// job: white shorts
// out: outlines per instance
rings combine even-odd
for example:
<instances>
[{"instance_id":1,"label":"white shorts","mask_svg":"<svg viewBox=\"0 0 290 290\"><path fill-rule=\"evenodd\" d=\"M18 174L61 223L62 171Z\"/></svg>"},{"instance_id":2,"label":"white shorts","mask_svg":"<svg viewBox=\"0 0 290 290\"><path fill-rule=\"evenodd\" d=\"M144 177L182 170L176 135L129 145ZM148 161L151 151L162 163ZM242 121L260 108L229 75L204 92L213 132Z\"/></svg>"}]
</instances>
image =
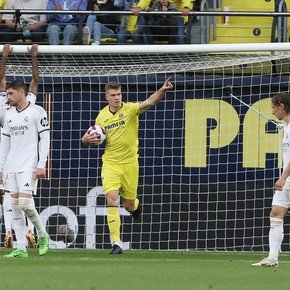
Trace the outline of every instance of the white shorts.
<instances>
[{"instance_id":1,"label":"white shorts","mask_svg":"<svg viewBox=\"0 0 290 290\"><path fill-rule=\"evenodd\" d=\"M279 206L285 208L290 208L290 190L286 189L288 190L283 189L282 191L275 191L272 202L272 206L274 205Z\"/></svg>"},{"instance_id":2,"label":"white shorts","mask_svg":"<svg viewBox=\"0 0 290 290\"><path fill-rule=\"evenodd\" d=\"M6 189L12 193L22 193L33 194L36 189L37 185L35 172L18 172L16 173L9 173L7 174L6 185Z\"/></svg>"}]
</instances>

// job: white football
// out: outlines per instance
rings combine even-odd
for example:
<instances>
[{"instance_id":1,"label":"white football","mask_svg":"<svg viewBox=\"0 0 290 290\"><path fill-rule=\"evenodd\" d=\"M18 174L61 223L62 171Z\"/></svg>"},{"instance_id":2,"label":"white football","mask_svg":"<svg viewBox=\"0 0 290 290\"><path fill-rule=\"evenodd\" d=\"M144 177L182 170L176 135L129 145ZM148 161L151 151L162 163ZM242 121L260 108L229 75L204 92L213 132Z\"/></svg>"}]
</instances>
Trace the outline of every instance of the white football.
<instances>
[{"instance_id":1,"label":"white football","mask_svg":"<svg viewBox=\"0 0 290 290\"><path fill-rule=\"evenodd\" d=\"M94 134L96 135L98 140L100 141L95 144L101 145L99 144L101 144L105 141L106 137L105 132L102 127L101 127L97 125L95 125L91 126L88 130L89 135L90 134Z\"/></svg>"}]
</instances>

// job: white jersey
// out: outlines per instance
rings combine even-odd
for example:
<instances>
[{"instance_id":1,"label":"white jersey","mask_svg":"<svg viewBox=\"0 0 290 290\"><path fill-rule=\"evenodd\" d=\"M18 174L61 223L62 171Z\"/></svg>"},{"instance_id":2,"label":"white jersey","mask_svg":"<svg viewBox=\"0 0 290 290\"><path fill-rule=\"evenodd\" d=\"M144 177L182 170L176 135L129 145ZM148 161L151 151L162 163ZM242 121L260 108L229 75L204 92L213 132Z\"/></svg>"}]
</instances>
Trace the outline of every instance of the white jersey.
<instances>
[{"instance_id":1,"label":"white jersey","mask_svg":"<svg viewBox=\"0 0 290 290\"><path fill-rule=\"evenodd\" d=\"M6 111L10 108L10 105L7 100L7 96L6 92L0 92L0 126L3 127L4 125L4 119Z\"/></svg>"},{"instance_id":2,"label":"white jersey","mask_svg":"<svg viewBox=\"0 0 290 290\"><path fill-rule=\"evenodd\" d=\"M282 148L283 166L283 171L285 171L290 161L290 123L288 123L288 124L284 126L284 134L282 144ZM286 181L287 185L287 186L285 187L290 188L290 176L288 176Z\"/></svg>"},{"instance_id":3,"label":"white jersey","mask_svg":"<svg viewBox=\"0 0 290 290\"><path fill-rule=\"evenodd\" d=\"M6 173L33 171L38 167L41 161L41 167L45 167L45 164L49 148L42 148L39 145L39 134L46 131L48 134L49 126L46 111L40 106L29 103L27 107L21 111L18 111L14 106L5 113L4 125L2 133L3 136L10 137L5 140L3 139L2 143L9 142L9 152L7 157L5 157L5 144L1 144L0 161L0 166L3 170L4 163ZM49 141L45 143L45 147L49 147ZM38 159L42 157L42 161Z\"/></svg>"}]
</instances>

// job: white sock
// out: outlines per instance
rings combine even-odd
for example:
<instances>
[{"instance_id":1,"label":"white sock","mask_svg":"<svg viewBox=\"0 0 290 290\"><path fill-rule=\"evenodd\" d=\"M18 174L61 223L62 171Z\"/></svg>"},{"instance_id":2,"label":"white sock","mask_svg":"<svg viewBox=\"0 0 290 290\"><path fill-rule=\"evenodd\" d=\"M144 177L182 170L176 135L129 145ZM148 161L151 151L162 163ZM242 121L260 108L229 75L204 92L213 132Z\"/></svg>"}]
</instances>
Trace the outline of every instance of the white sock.
<instances>
[{"instance_id":1,"label":"white sock","mask_svg":"<svg viewBox=\"0 0 290 290\"><path fill-rule=\"evenodd\" d=\"M42 237L46 235L46 231L41 222L39 215L34 206L31 205L31 198L18 197L18 202L20 207L25 213L30 221L32 222L36 229L39 237Z\"/></svg>"},{"instance_id":2,"label":"white sock","mask_svg":"<svg viewBox=\"0 0 290 290\"><path fill-rule=\"evenodd\" d=\"M284 237L283 226L283 219L276 218L274 217L270 217L270 222L269 241L269 245L270 249L268 258L273 261L278 261L278 257L281 247L282 242Z\"/></svg>"},{"instance_id":3,"label":"white sock","mask_svg":"<svg viewBox=\"0 0 290 290\"><path fill-rule=\"evenodd\" d=\"M27 240L26 239L26 230L25 217L23 212L17 203L17 199L13 198L11 198L12 203L13 217L13 222L14 230L17 242L17 248L21 250L26 251Z\"/></svg>"},{"instance_id":4,"label":"white sock","mask_svg":"<svg viewBox=\"0 0 290 290\"><path fill-rule=\"evenodd\" d=\"M12 225L13 218L12 211L11 198L11 194L9 193L5 193L3 196L3 204L4 222L6 234L9 231L11 231L13 226Z\"/></svg>"},{"instance_id":5,"label":"white sock","mask_svg":"<svg viewBox=\"0 0 290 290\"><path fill-rule=\"evenodd\" d=\"M31 222L29 218L27 218L27 232L30 231L33 233L34 233L34 226L32 222ZM35 208L35 204L34 199L32 196L30 201L31 205L31 206Z\"/></svg>"},{"instance_id":6,"label":"white sock","mask_svg":"<svg viewBox=\"0 0 290 290\"><path fill-rule=\"evenodd\" d=\"M118 242L113 242L112 245L118 245L121 249L122 247L122 242L120 241L116 241Z\"/></svg>"}]
</instances>

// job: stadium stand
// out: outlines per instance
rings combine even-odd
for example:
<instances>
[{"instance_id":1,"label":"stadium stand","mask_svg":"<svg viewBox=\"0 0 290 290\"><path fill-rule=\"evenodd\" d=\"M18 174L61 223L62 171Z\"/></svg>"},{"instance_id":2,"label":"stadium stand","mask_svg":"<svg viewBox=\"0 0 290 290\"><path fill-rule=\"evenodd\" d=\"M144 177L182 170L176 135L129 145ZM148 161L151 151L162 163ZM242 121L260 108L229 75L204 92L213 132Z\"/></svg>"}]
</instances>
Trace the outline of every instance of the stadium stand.
<instances>
[{"instance_id":1,"label":"stadium stand","mask_svg":"<svg viewBox=\"0 0 290 290\"><path fill-rule=\"evenodd\" d=\"M272 29L273 19L272 17L263 17L243 16L245 17L233 16L230 17L226 24L223 16L221 17L217 17L216 28L216 39L213 38L213 26L211 26L210 33L210 43L262 43L273 42L277 36L277 32L274 31L274 37ZM277 1L273 0L263 1L239 0L234 1L228 0L222 0L222 6L218 8L221 12L226 6L229 11L242 11L265 12L274 12L276 7L276 12L279 12L279 8L277 4L284 2L284 7L281 3L280 12L286 12L286 6L290 6L290 1Z\"/></svg>"},{"instance_id":2,"label":"stadium stand","mask_svg":"<svg viewBox=\"0 0 290 290\"><path fill-rule=\"evenodd\" d=\"M279 17L275 18L267 16L260 17L246 16L233 16L227 17L228 21L224 23L225 16L190 16L186 25L185 31L186 37L186 43L252 43L260 43L288 41L287 34L289 27L287 17ZM191 0L191 9L198 11L215 11L213 10L221 11L226 10L233 11L274 12L287 12L287 8L290 4L290 0L265 0L261 1L241 0L232 1L228 0L219 1L217 0ZM132 34L136 31L137 15L127 15L122 18L126 18L125 28ZM102 37L101 44L118 44L117 35L110 37ZM83 18L79 24L79 37L73 44L82 44L82 26L86 25ZM149 2L144 1L134 1L131 7L139 6L144 9L143 4ZM0 1L0 8L4 7L6 0ZM167 41L155 41L154 43L159 44L168 43ZM24 41L29 43L31 41L20 39L17 41L21 43ZM132 43L131 36L126 43ZM47 38L44 43L48 43ZM174 4L177 0L173 1ZM91 39L90 43L94 40Z\"/></svg>"}]
</instances>

